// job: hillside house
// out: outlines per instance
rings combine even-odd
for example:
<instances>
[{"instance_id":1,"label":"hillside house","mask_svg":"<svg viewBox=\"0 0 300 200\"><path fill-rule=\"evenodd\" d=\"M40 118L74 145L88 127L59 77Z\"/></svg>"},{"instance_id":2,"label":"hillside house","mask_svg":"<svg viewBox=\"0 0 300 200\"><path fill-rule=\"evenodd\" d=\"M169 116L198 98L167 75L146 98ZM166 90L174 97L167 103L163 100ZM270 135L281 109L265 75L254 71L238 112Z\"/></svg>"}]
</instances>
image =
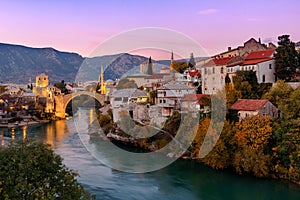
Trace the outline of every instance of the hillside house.
<instances>
[{"instance_id":1,"label":"hillside house","mask_svg":"<svg viewBox=\"0 0 300 200\"><path fill-rule=\"evenodd\" d=\"M123 110L128 111L133 118L134 112L135 105L137 103L141 103L145 104L145 98L147 97L147 93L146 91L133 88L129 88L127 89L122 89L114 91L111 96L110 99L113 111L113 118L114 122L115 122L119 121L120 117L119 113Z\"/></svg>"},{"instance_id":2,"label":"hillside house","mask_svg":"<svg viewBox=\"0 0 300 200\"><path fill-rule=\"evenodd\" d=\"M181 110L182 112L189 111L200 112L205 113L209 113L210 111L210 97L209 95L201 94L190 94L184 96L181 101Z\"/></svg>"},{"instance_id":3,"label":"hillside house","mask_svg":"<svg viewBox=\"0 0 300 200\"><path fill-rule=\"evenodd\" d=\"M161 112L162 116L170 116L174 110L179 110L180 108L181 99L186 95L190 94L195 93L194 89L193 88L181 83L179 83L172 81L156 89L157 95L157 99L156 101L157 105L161 107Z\"/></svg>"},{"instance_id":4,"label":"hillside house","mask_svg":"<svg viewBox=\"0 0 300 200\"><path fill-rule=\"evenodd\" d=\"M279 111L271 102L267 100L247 99L238 99L238 101L232 105L230 109L232 110L236 110L238 113L239 120L241 120L247 117L253 116L255 115L268 116L272 118L278 118L279 116Z\"/></svg>"}]
</instances>

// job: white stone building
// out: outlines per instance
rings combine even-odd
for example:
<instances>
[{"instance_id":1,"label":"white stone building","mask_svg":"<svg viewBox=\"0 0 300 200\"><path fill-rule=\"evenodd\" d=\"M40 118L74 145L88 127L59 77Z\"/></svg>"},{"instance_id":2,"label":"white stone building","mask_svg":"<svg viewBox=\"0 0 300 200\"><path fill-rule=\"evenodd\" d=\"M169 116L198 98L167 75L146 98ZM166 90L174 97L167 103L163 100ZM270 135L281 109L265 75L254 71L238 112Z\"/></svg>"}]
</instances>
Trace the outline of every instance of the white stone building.
<instances>
[{"instance_id":1,"label":"white stone building","mask_svg":"<svg viewBox=\"0 0 300 200\"><path fill-rule=\"evenodd\" d=\"M231 64L227 65L227 73L228 73L231 80L237 71L252 71L256 72L258 83L274 83L276 82L275 71L275 65L274 54L275 50L266 50L262 51L258 51L252 52L247 56L243 62L240 62L235 64Z\"/></svg>"},{"instance_id":2,"label":"white stone building","mask_svg":"<svg viewBox=\"0 0 300 200\"><path fill-rule=\"evenodd\" d=\"M227 64L234 60L234 57L225 57L227 58L213 59L211 60L207 63L203 65L201 70L202 88L202 93L205 94L216 94L217 90L222 90L225 84L226 70L226 68Z\"/></svg>"}]
</instances>

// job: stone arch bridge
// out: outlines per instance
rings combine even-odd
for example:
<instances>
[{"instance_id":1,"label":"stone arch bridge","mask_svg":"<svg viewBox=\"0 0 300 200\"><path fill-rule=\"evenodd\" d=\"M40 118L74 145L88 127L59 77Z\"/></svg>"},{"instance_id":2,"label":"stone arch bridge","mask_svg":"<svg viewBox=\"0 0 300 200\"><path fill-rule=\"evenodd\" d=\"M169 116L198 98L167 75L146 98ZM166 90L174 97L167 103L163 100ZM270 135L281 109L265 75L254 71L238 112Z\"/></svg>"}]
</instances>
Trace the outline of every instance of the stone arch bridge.
<instances>
[{"instance_id":1,"label":"stone arch bridge","mask_svg":"<svg viewBox=\"0 0 300 200\"><path fill-rule=\"evenodd\" d=\"M105 99L105 95L96 93L95 92L81 91L82 92L78 92L65 95L55 96L55 114L56 116L61 118L65 118L66 112L66 108L67 106L73 98L83 95L86 95L91 97L98 101L101 105L104 105Z\"/></svg>"}]
</instances>

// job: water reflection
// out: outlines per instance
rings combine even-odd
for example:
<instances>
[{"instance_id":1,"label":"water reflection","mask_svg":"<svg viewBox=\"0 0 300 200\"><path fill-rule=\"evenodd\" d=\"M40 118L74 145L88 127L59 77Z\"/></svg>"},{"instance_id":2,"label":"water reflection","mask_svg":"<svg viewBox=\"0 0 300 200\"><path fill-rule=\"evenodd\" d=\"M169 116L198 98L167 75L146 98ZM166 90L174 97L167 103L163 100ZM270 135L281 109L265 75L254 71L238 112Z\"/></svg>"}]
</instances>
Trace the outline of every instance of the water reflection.
<instances>
[{"instance_id":1,"label":"water reflection","mask_svg":"<svg viewBox=\"0 0 300 200\"><path fill-rule=\"evenodd\" d=\"M55 126L55 141L57 142L61 142L64 140L66 133L68 136L69 132L69 131L66 126L66 121L64 120L58 120L60 121L56 121Z\"/></svg>"},{"instance_id":2,"label":"water reflection","mask_svg":"<svg viewBox=\"0 0 300 200\"><path fill-rule=\"evenodd\" d=\"M15 138L15 128L12 128L11 131L11 139L14 140Z\"/></svg>"},{"instance_id":3,"label":"water reflection","mask_svg":"<svg viewBox=\"0 0 300 200\"><path fill-rule=\"evenodd\" d=\"M92 124L94 120L94 113L95 113L94 109L90 109L89 112L89 124Z\"/></svg>"},{"instance_id":4,"label":"water reflection","mask_svg":"<svg viewBox=\"0 0 300 200\"><path fill-rule=\"evenodd\" d=\"M213 170L196 162L186 161L179 160L165 168L155 172L140 174L133 174L112 170L93 158L83 145L79 137L78 130L73 121L79 118L86 124L91 123L90 116L97 116L89 110L81 110L74 119L57 121L46 124L13 129L0 129L0 137L1 145L5 147L14 134L15 139L33 138L53 145L55 152L63 157L63 161L66 166L76 171L80 174L79 181L92 193L97 195L98 199L177 199L250 199L300 199L300 193L299 189L278 181L257 179L252 177L240 176L222 171ZM98 142L104 145L106 142ZM87 128L85 127L79 129Z\"/></svg>"},{"instance_id":5,"label":"water reflection","mask_svg":"<svg viewBox=\"0 0 300 200\"><path fill-rule=\"evenodd\" d=\"M28 138L27 137L27 126L23 126L22 129L23 140L24 139Z\"/></svg>"}]
</instances>

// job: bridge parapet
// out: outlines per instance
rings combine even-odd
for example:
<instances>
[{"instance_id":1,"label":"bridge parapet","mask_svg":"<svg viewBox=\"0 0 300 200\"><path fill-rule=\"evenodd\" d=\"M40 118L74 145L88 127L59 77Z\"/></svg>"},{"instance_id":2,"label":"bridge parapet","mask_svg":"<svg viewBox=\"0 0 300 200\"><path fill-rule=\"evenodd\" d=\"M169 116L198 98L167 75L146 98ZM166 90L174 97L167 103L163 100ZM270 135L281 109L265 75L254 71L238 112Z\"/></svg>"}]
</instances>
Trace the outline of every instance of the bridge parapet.
<instances>
[{"instance_id":1,"label":"bridge parapet","mask_svg":"<svg viewBox=\"0 0 300 200\"><path fill-rule=\"evenodd\" d=\"M105 99L105 95L92 92L84 91L80 91L82 92L73 93L65 95L55 96L55 115L58 117L63 118L61 119L65 118L66 113L65 113L67 105L68 105L70 101L74 98L82 95L86 95L91 97L98 101L101 105L104 105Z\"/></svg>"}]
</instances>

